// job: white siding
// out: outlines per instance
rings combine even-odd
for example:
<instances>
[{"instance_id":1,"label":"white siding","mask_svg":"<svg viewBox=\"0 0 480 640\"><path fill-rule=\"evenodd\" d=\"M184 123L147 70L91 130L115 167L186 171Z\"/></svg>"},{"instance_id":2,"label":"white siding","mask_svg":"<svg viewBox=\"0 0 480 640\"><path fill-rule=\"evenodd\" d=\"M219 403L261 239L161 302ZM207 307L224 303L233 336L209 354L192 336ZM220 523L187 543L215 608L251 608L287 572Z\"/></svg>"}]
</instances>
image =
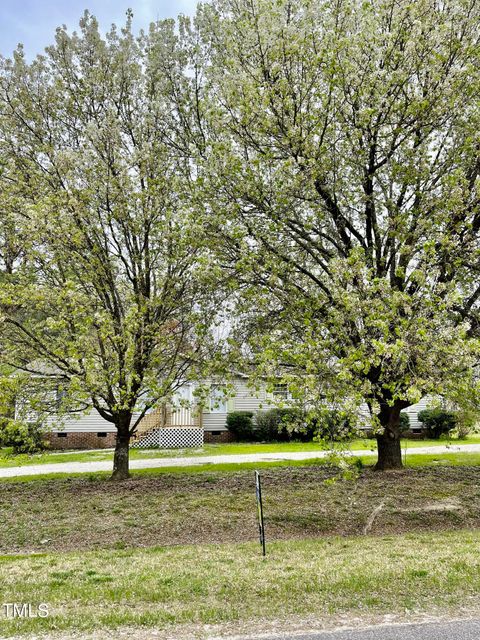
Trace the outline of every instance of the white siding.
<instances>
[{"instance_id":1,"label":"white siding","mask_svg":"<svg viewBox=\"0 0 480 640\"><path fill-rule=\"evenodd\" d=\"M215 430L226 430L226 421L227 413L213 413L203 412L202 419L203 426L204 430L208 431Z\"/></svg>"},{"instance_id":2,"label":"white siding","mask_svg":"<svg viewBox=\"0 0 480 640\"><path fill-rule=\"evenodd\" d=\"M432 401L432 398L428 396L425 396L417 403L411 406L403 411L408 414L410 421L410 428L418 428L422 427L422 423L418 419L418 413L423 410L427 408L428 404Z\"/></svg>"},{"instance_id":3,"label":"white siding","mask_svg":"<svg viewBox=\"0 0 480 640\"><path fill-rule=\"evenodd\" d=\"M73 415L59 422L53 416L49 419L47 424L52 432L65 432L69 433L88 432L115 432L116 430L114 424L103 419L95 409L86 414L81 414L77 417ZM135 420L138 415L137 413L132 420Z\"/></svg>"},{"instance_id":4,"label":"white siding","mask_svg":"<svg viewBox=\"0 0 480 640\"><path fill-rule=\"evenodd\" d=\"M269 403L265 389L261 389L257 391L251 390L248 386L247 381L243 379L238 379L235 381L236 393L233 399L232 398L234 407L232 410L239 411L257 411L267 409L271 407L271 403Z\"/></svg>"},{"instance_id":5,"label":"white siding","mask_svg":"<svg viewBox=\"0 0 480 640\"><path fill-rule=\"evenodd\" d=\"M271 405L268 400L266 390L260 389L257 393L248 387L247 380L239 377L235 379L234 383L235 389L235 394L228 402L228 412L237 411L250 411L254 412L265 409L268 409ZM213 430L226 430L226 424L227 412L212 412L206 407L202 414L202 419L204 430L208 431Z\"/></svg>"}]
</instances>

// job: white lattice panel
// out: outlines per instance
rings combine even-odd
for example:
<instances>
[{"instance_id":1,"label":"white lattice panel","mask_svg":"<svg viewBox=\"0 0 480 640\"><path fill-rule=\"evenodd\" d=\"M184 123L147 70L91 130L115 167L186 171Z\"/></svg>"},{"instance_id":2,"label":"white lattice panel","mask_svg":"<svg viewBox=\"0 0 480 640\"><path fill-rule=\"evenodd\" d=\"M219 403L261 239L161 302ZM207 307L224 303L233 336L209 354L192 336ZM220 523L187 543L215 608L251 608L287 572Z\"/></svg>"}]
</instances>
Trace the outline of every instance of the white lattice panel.
<instances>
[{"instance_id":1,"label":"white lattice panel","mask_svg":"<svg viewBox=\"0 0 480 640\"><path fill-rule=\"evenodd\" d=\"M142 437L137 441L132 444L132 448L156 448L160 446L160 440L159 433L160 429L156 429L149 432Z\"/></svg>"},{"instance_id":2,"label":"white lattice panel","mask_svg":"<svg viewBox=\"0 0 480 640\"><path fill-rule=\"evenodd\" d=\"M199 427L183 428L176 428L172 427L163 429L156 429L148 433L132 446L142 448L159 447L168 449L179 448L193 448L203 446L204 438L204 433L203 428Z\"/></svg>"}]
</instances>

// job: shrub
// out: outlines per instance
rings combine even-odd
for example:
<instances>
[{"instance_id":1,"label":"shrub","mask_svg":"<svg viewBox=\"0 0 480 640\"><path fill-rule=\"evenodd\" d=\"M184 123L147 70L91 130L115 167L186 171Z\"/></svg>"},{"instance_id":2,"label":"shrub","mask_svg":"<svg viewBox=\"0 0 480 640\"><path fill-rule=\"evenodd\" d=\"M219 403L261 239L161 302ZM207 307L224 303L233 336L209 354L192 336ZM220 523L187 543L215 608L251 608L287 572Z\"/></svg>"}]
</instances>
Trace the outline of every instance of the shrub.
<instances>
[{"instance_id":1,"label":"shrub","mask_svg":"<svg viewBox=\"0 0 480 640\"><path fill-rule=\"evenodd\" d=\"M37 423L23 423L13 420L5 420L2 425L0 437L2 446L12 447L15 454L32 454L44 450L46 447L45 432L41 425Z\"/></svg>"},{"instance_id":2,"label":"shrub","mask_svg":"<svg viewBox=\"0 0 480 640\"><path fill-rule=\"evenodd\" d=\"M227 418L226 423L229 430L235 435L238 440L245 440L249 441L256 439L256 435L254 431L253 416L253 412L249 411L235 411L227 414Z\"/></svg>"},{"instance_id":3,"label":"shrub","mask_svg":"<svg viewBox=\"0 0 480 640\"><path fill-rule=\"evenodd\" d=\"M418 418L425 428L427 436L433 439L439 439L443 434L447 434L455 428L457 424L457 415L453 412L446 411L440 408L435 408L433 409L427 409L420 412L419 411Z\"/></svg>"},{"instance_id":4,"label":"shrub","mask_svg":"<svg viewBox=\"0 0 480 640\"><path fill-rule=\"evenodd\" d=\"M409 415L405 412L401 412L400 415L400 420L399 429L401 434L403 434L410 430L410 420Z\"/></svg>"},{"instance_id":5,"label":"shrub","mask_svg":"<svg viewBox=\"0 0 480 640\"><path fill-rule=\"evenodd\" d=\"M275 408L267 411L259 412L256 417L256 434L258 439L262 441L271 441L288 442L293 440L310 441L313 439L314 431L314 427L307 424L304 413L301 410L293 408Z\"/></svg>"}]
</instances>

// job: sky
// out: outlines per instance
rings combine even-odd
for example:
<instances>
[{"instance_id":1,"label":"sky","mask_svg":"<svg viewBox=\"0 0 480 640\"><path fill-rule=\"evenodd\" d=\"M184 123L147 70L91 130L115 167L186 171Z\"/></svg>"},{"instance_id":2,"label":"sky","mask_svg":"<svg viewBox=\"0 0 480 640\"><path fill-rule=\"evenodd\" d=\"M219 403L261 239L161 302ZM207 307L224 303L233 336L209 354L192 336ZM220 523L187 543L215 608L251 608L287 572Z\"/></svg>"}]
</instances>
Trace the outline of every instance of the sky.
<instances>
[{"instance_id":1,"label":"sky","mask_svg":"<svg viewBox=\"0 0 480 640\"><path fill-rule=\"evenodd\" d=\"M138 29L145 27L153 20L174 17L180 13L193 15L196 0L0 0L0 54L9 58L18 43L23 43L27 57L31 59L38 53L42 53L45 46L53 42L56 28L64 24L71 30L75 30L85 9L87 9L98 18L102 31L107 31L111 23L122 24L125 20L125 15L128 8L132 8L134 15L134 27Z\"/></svg>"}]
</instances>

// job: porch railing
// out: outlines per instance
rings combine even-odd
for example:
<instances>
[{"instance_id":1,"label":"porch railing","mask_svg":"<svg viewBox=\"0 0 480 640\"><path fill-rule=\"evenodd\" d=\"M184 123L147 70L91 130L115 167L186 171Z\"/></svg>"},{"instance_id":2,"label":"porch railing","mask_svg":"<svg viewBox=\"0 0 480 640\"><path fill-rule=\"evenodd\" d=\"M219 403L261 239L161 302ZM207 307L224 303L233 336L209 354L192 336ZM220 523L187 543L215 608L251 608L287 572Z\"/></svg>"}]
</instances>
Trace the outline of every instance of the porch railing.
<instances>
[{"instance_id":1,"label":"porch railing","mask_svg":"<svg viewBox=\"0 0 480 640\"><path fill-rule=\"evenodd\" d=\"M189 407L175 407L168 404L163 405L147 414L141 421L137 427L134 437L135 441L154 429L163 428L181 428L202 427L202 413L199 406Z\"/></svg>"}]
</instances>

